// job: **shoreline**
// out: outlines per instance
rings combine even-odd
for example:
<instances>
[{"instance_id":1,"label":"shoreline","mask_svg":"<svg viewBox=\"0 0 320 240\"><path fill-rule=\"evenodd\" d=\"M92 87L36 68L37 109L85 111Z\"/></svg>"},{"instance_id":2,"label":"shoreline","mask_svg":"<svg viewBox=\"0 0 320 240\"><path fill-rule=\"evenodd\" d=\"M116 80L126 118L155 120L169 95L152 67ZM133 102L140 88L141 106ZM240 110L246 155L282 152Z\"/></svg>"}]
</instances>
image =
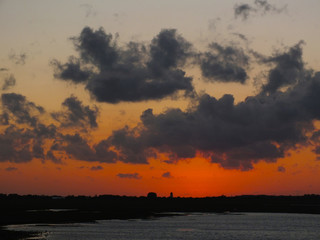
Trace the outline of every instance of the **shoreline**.
<instances>
[{"instance_id":1,"label":"shoreline","mask_svg":"<svg viewBox=\"0 0 320 240\"><path fill-rule=\"evenodd\" d=\"M37 237L36 239L43 240L45 240L45 238L38 238L42 233L43 232L25 231L18 231L6 229L7 226L0 226L0 239L7 240L19 240L28 239L32 238Z\"/></svg>"},{"instance_id":2,"label":"shoreline","mask_svg":"<svg viewBox=\"0 0 320 240\"><path fill-rule=\"evenodd\" d=\"M33 231L19 230L9 229L7 228L13 225L22 225L29 224L42 225L61 224L84 223L95 223L99 220L109 220L116 219L121 220L144 219L149 219L163 217L167 217L182 216L187 215L195 212L175 212L173 213L168 212L164 213L153 213L148 216L141 217L135 216L136 217L131 216L126 218L122 216L109 218L97 219L93 220L91 219L87 221L83 219L83 221L64 221L64 220L52 222L46 221L42 223L35 222L12 224L4 225L0 226L0 239L9 240L27 240L31 239L42 240L46 240L46 231L43 232L39 231ZM282 214L280 213L287 214L314 214L318 215L319 213L315 213L293 212L254 212L199 212L201 213L224 214L228 215L229 214L233 215L234 214L257 213L271 213L278 214L276 213Z\"/></svg>"},{"instance_id":3,"label":"shoreline","mask_svg":"<svg viewBox=\"0 0 320 240\"><path fill-rule=\"evenodd\" d=\"M285 213L320 214L320 195L290 196L249 196L194 198L163 198L133 197L105 195L93 197L79 196L58 197L46 196L35 196L29 195L25 196L0 194L0 239L9 240L16 240L34 236L35 232L18 232L5 229L5 226L21 224L56 224L71 223L94 222L99 220L118 219L146 219L169 216L175 216L171 213L179 214L195 212L224 214L225 213L257 212L266 213Z\"/></svg>"}]
</instances>

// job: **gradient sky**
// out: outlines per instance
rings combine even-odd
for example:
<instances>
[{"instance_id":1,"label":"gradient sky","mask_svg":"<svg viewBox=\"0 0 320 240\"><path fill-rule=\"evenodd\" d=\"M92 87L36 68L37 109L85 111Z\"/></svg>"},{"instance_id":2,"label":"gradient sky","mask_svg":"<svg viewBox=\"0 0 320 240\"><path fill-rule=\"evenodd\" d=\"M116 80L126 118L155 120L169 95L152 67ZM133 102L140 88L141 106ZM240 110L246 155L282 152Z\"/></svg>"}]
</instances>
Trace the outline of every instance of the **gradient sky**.
<instances>
[{"instance_id":1,"label":"gradient sky","mask_svg":"<svg viewBox=\"0 0 320 240\"><path fill-rule=\"evenodd\" d=\"M208 196L254 194L298 195L305 194L320 194L320 82L320 33L319 0L280 0L181 1L175 0L151 1L147 0L99 1L0 0L0 27L2 31L0 49L0 82L1 94L0 127L0 193L66 195L82 195L111 194L140 196L152 191L167 197L172 191L175 196L197 197Z\"/></svg>"}]
</instances>

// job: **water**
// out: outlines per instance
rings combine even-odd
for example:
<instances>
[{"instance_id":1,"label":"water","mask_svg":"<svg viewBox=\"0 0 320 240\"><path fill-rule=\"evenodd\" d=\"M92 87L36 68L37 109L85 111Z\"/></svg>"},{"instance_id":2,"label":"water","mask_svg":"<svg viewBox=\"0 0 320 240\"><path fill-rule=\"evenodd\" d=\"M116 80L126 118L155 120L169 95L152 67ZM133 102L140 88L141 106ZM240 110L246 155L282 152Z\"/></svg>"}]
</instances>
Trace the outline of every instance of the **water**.
<instances>
[{"instance_id":1,"label":"water","mask_svg":"<svg viewBox=\"0 0 320 240\"><path fill-rule=\"evenodd\" d=\"M320 215L302 214L268 213L250 213L228 214L211 214L193 213L185 216L166 217L146 220L106 220L95 223L39 225L22 225L10 226L9 229L20 230L40 231L45 232L46 239L51 240L103 240L110 239L117 240L128 239L137 240L152 239L156 240L169 239L182 239L186 240L190 239L213 240L279 240L320 240Z\"/></svg>"}]
</instances>

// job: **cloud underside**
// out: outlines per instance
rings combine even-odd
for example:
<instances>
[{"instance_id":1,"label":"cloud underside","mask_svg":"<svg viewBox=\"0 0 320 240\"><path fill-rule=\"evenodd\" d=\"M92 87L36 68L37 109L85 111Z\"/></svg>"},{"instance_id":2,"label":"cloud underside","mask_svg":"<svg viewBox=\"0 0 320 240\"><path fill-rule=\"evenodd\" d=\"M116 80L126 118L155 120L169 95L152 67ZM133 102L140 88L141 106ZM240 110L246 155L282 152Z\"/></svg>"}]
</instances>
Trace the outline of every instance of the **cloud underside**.
<instances>
[{"instance_id":1,"label":"cloud underside","mask_svg":"<svg viewBox=\"0 0 320 240\"><path fill-rule=\"evenodd\" d=\"M232 168L248 170L253 168L253 164L263 160L267 162L274 162L279 158L284 157L287 151L302 146L317 144L318 138L309 139L314 130L313 120L319 120L320 115L318 110L320 99L320 73L312 76L305 76L305 79L286 91L267 95L263 93L253 97L249 97L244 101L235 105L233 95L224 95L220 100L206 94L200 97L197 105L190 109L185 111L178 109L170 109L163 113L155 115L150 108L141 115L141 125L134 129L124 128L113 133L109 140L115 146L129 159L133 161L144 159L145 162L154 153L149 151L156 148L158 152L170 153L167 162L173 163L182 158L193 158L199 150L204 156L209 157L213 163L216 163L225 168Z\"/></svg>"},{"instance_id":2,"label":"cloud underside","mask_svg":"<svg viewBox=\"0 0 320 240\"><path fill-rule=\"evenodd\" d=\"M151 109L147 109L140 115L140 121L136 127L126 127L113 131L111 135L96 143L89 142L87 135L89 131L98 127L97 120L99 109L95 106L86 106L73 95L63 101L61 111L48 113L40 106L30 101L24 96L14 93L2 93L2 110L0 122L5 131L0 136L0 161L19 162L27 162L35 158L61 163L66 156L71 158L89 162L114 163L119 161L132 164L148 164L150 158L160 158L168 164L175 163L181 159L192 158L199 154L226 169L250 170L258 161L273 162L285 156L287 152L304 146L313 146L315 154L320 154L320 134L314 125L315 121L320 119L319 105L320 101L320 73L306 67L303 61L302 42L266 57L234 46L211 43L206 52L199 52L174 29L165 29L152 39L149 45L131 42L122 47L118 46L117 37L105 33L102 28L96 31L87 27L82 30L79 36L71 38L79 57L70 57L66 64L56 60L52 62L56 78L76 84L82 84L97 101L109 103L134 102L166 98L181 93L193 102L187 110L172 108L155 115ZM192 77L187 76L183 69L190 64L199 68L205 81L245 83L249 77L247 71L253 61L268 68L260 88L255 96L247 97L243 102L235 103L233 95L227 94L219 99L207 94L198 94L193 87ZM119 178L140 178L137 174L118 173ZM47 125L40 119L45 115L51 118L52 124ZM171 177L169 172L162 177ZM67 128L68 134L64 133Z\"/></svg>"}]
</instances>

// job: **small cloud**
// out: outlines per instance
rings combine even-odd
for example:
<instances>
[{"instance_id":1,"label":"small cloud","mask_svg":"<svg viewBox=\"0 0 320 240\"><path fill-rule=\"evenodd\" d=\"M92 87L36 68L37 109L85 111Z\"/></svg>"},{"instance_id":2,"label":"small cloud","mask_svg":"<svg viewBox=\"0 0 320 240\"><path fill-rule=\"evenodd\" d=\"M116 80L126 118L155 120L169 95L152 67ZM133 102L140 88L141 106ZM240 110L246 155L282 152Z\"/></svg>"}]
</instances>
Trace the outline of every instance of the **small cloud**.
<instances>
[{"instance_id":1,"label":"small cloud","mask_svg":"<svg viewBox=\"0 0 320 240\"><path fill-rule=\"evenodd\" d=\"M235 32L231 34L235 36L236 36L242 40L246 42L248 42L248 38L243 34Z\"/></svg>"},{"instance_id":2,"label":"small cloud","mask_svg":"<svg viewBox=\"0 0 320 240\"><path fill-rule=\"evenodd\" d=\"M93 17L97 15L97 12L91 4L81 4L80 7L84 8L86 12L86 18L91 17Z\"/></svg>"},{"instance_id":3,"label":"small cloud","mask_svg":"<svg viewBox=\"0 0 320 240\"><path fill-rule=\"evenodd\" d=\"M120 173L116 175L120 178L136 179L141 179L142 177L137 173Z\"/></svg>"},{"instance_id":4,"label":"small cloud","mask_svg":"<svg viewBox=\"0 0 320 240\"><path fill-rule=\"evenodd\" d=\"M94 166L90 168L90 170L95 171L103 170L103 167L99 165L98 166Z\"/></svg>"},{"instance_id":5,"label":"small cloud","mask_svg":"<svg viewBox=\"0 0 320 240\"><path fill-rule=\"evenodd\" d=\"M11 51L9 55L9 59L15 63L17 65L24 65L27 58L27 57L26 53L23 53L17 54L13 51Z\"/></svg>"},{"instance_id":6,"label":"small cloud","mask_svg":"<svg viewBox=\"0 0 320 240\"><path fill-rule=\"evenodd\" d=\"M248 4L242 4L240 5L236 5L234 8L234 13L236 18L238 17L242 17L243 20L246 20L248 17L250 13L251 12L256 10L253 8Z\"/></svg>"},{"instance_id":7,"label":"small cloud","mask_svg":"<svg viewBox=\"0 0 320 240\"><path fill-rule=\"evenodd\" d=\"M162 177L165 178L173 178L173 177L170 172L166 172L162 174Z\"/></svg>"},{"instance_id":8,"label":"small cloud","mask_svg":"<svg viewBox=\"0 0 320 240\"><path fill-rule=\"evenodd\" d=\"M4 169L9 172L16 171L18 170L18 168L12 167L7 167L9 168Z\"/></svg>"},{"instance_id":9,"label":"small cloud","mask_svg":"<svg viewBox=\"0 0 320 240\"><path fill-rule=\"evenodd\" d=\"M16 82L16 79L12 73L11 75L5 78L4 81L4 82L1 88L3 89L1 90L7 90L12 87L15 86Z\"/></svg>"},{"instance_id":10,"label":"small cloud","mask_svg":"<svg viewBox=\"0 0 320 240\"><path fill-rule=\"evenodd\" d=\"M219 17L218 18L212 19L209 20L209 27L208 25L209 30L214 31L216 30L217 26L217 25L221 20Z\"/></svg>"},{"instance_id":11,"label":"small cloud","mask_svg":"<svg viewBox=\"0 0 320 240\"><path fill-rule=\"evenodd\" d=\"M91 128L95 128L98 126L96 120L99 113L99 111L97 107L96 106L92 107L83 105L82 101L81 101L76 97L72 95L72 96L66 98L62 104L62 105L64 109L63 111L55 112L51 113L51 115L56 121L60 122L62 128L63 127L81 127L86 128L87 126Z\"/></svg>"},{"instance_id":12,"label":"small cloud","mask_svg":"<svg viewBox=\"0 0 320 240\"><path fill-rule=\"evenodd\" d=\"M286 171L285 167L281 166L278 166L278 172L280 172L284 173Z\"/></svg>"},{"instance_id":13,"label":"small cloud","mask_svg":"<svg viewBox=\"0 0 320 240\"><path fill-rule=\"evenodd\" d=\"M241 20L246 20L252 13L261 14L259 15L264 15L268 13L278 13L278 14L286 10L287 6L286 5L280 8L275 6L276 5L269 4L267 0L255 0L253 4L252 5L248 4L236 4L234 8L234 14L237 19L239 17L243 19Z\"/></svg>"}]
</instances>

